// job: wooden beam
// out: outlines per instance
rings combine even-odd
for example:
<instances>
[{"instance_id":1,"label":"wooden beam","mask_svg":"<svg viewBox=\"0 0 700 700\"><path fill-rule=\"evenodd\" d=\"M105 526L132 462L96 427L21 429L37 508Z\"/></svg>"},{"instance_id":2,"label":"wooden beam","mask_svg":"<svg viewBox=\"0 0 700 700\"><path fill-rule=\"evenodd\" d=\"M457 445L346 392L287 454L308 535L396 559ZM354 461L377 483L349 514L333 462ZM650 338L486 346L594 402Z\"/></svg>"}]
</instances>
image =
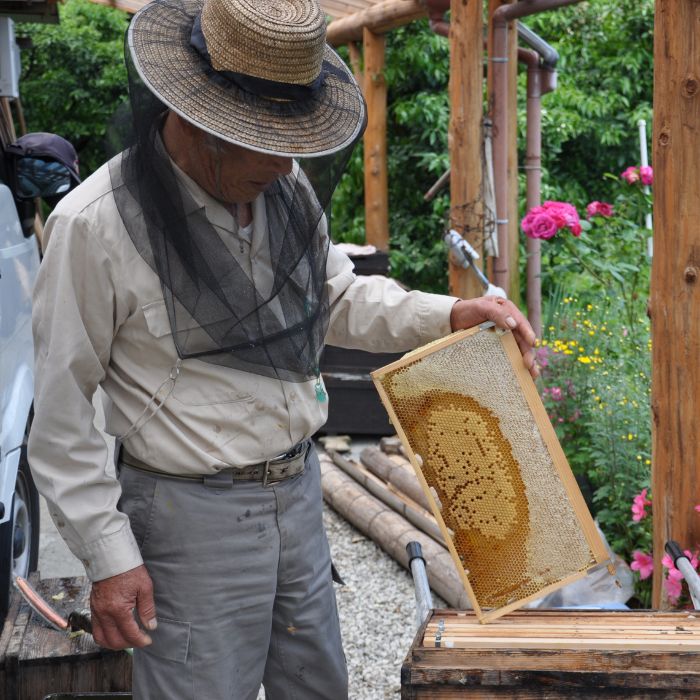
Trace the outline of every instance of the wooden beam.
<instances>
[{"instance_id":1,"label":"wooden beam","mask_svg":"<svg viewBox=\"0 0 700 700\"><path fill-rule=\"evenodd\" d=\"M320 0L320 4L325 13L333 18L344 17L366 9L376 3L376 0Z\"/></svg>"},{"instance_id":2,"label":"wooden beam","mask_svg":"<svg viewBox=\"0 0 700 700\"><path fill-rule=\"evenodd\" d=\"M364 170L366 242L386 252L389 248L387 154L387 88L384 76L385 36L376 34L365 27L363 34L364 54L365 63L364 92L367 105L368 122L364 137Z\"/></svg>"},{"instance_id":3,"label":"wooden beam","mask_svg":"<svg viewBox=\"0 0 700 700\"><path fill-rule=\"evenodd\" d=\"M653 606L659 607L663 598L661 584L663 547L668 538L676 539L683 548L693 549L700 540L700 516L692 509L700 500L700 442L697 438L697 420L700 415L700 225L700 199L697 195L700 185L700 46L697 32L700 25L700 4L695 0L657 0L655 6L654 59L654 105L653 154L655 202L654 207L654 255L651 291L652 345L652 446L653 548L655 559Z\"/></svg>"},{"instance_id":4,"label":"wooden beam","mask_svg":"<svg viewBox=\"0 0 700 700\"><path fill-rule=\"evenodd\" d=\"M448 140L451 167L450 184L451 209L450 214L450 226L463 235L478 252L482 254L483 226L482 173L483 63L483 20L481 2L457 0L451 0L450 40L450 77L449 81L450 117ZM449 267L449 294L465 298L472 298L483 294L483 290L476 276L472 271L456 266L450 260Z\"/></svg>"},{"instance_id":5,"label":"wooden beam","mask_svg":"<svg viewBox=\"0 0 700 700\"><path fill-rule=\"evenodd\" d=\"M382 34L417 19L427 17L427 11L421 0L385 0L367 9L331 22L327 29L327 41L332 47L363 39L363 30L367 28L376 34Z\"/></svg>"},{"instance_id":6,"label":"wooden beam","mask_svg":"<svg viewBox=\"0 0 700 700\"><path fill-rule=\"evenodd\" d=\"M146 4L147 4L148 0L91 0L92 2L121 10L131 14L134 14Z\"/></svg>"}]
</instances>

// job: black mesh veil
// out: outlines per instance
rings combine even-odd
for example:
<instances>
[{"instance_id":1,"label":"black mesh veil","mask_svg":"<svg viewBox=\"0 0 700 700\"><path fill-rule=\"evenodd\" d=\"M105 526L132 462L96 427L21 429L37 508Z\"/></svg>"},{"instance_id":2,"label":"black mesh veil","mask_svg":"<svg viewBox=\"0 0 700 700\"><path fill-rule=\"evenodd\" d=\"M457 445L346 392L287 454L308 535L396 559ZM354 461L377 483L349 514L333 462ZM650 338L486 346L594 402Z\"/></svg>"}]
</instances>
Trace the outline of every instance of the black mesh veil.
<instances>
[{"instance_id":1,"label":"black mesh veil","mask_svg":"<svg viewBox=\"0 0 700 700\"><path fill-rule=\"evenodd\" d=\"M331 195L352 151L352 145L331 155L296 161L291 173L276 180L263 194L268 228L270 268L264 284L251 278L250 263L240 257L228 234L214 226L181 180L158 135L168 108L141 82L127 48L127 60L134 141L129 147L109 164L116 203L123 222L140 255L159 277L178 355L293 382L305 381L319 375L319 359L329 321L329 305L326 286L326 263L330 238L325 214Z\"/></svg>"}]
</instances>

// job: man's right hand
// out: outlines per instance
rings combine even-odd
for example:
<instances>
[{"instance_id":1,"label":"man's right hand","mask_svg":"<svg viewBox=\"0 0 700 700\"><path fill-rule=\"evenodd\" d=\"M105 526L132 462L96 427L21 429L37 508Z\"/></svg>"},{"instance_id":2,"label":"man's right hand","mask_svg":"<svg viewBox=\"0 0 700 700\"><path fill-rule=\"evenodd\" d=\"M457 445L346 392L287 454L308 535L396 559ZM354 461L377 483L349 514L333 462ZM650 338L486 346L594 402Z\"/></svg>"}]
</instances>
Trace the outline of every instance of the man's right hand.
<instances>
[{"instance_id":1,"label":"man's right hand","mask_svg":"<svg viewBox=\"0 0 700 700\"><path fill-rule=\"evenodd\" d=\"M153 631L157 624L152 582L145 566L142 565L123 573L100 581L93 582L90 600L92 617L93 637L98 645L111 649L148 646L152 641L149 635L139 628L134 615L135 609L144 628Z\"/></svg>"}]
</instances>

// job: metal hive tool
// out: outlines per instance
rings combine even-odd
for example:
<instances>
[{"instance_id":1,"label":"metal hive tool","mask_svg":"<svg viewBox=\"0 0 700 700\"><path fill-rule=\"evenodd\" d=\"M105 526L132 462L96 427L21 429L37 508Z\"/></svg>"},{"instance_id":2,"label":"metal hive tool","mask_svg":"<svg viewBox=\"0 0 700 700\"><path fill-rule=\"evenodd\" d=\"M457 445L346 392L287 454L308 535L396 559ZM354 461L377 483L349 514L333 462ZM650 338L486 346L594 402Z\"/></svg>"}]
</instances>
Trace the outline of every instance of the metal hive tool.
<instances>
[{"instance_id":1,"label":"metal hive tool","mask_svg":"<svg viewBox=\"0 0 700 700\"><path fill-rule=\"evenodd\" d=\"M420 479L479 620L485 623L586 575L592 567L610 563L609 555L588 510L512 334L477 328L463 331L409 353L400 360L372 373L376 387Z\"/></svg>"}]
</instances>

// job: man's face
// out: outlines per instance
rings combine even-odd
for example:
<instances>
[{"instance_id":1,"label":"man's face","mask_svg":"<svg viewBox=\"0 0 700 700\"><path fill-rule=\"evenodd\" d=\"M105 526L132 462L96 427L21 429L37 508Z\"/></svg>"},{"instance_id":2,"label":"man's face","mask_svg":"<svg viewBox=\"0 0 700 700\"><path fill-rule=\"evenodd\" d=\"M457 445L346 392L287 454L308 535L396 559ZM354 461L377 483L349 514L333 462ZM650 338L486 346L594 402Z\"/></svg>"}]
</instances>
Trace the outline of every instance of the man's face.
<instances>
[{"instance_id":1,"label":"man's face","mask_svg":"<svg viewBox=\"0 0 700 700\"><path fill-rule=\"evenodd\" d=\"M260 153L226 142L200 131L197 137L199 147L196 151L197 156L191 160L191 166L196 172L189 173L198 184L215 198L226 203L246 203L251 202L281 176L289 174L292 168L292 159L290 158Z\"/></svg>"}]
</instances>

